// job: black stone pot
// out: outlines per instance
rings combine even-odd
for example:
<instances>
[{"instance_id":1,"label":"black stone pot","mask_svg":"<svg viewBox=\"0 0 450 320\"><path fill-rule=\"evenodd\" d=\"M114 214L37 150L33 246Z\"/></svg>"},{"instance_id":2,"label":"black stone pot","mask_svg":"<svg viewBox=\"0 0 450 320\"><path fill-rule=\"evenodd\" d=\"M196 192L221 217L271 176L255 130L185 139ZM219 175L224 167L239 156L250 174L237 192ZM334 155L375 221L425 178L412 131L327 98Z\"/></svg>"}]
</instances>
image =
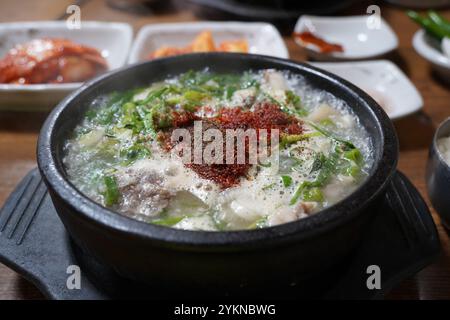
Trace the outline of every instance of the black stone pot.
<instances>
[{"instance_id":1,"label":"black stone pot","mask_svg":"<svg viewBox=\"0 0 450 320\"><path fill-rule=\"evenodd\" d=\"M42 129L38 144L38 162L40 171L48 187L52 200L61 219L76 245L103 264L109 266L123 277L160 288L185 292L189 295L198 292L205 294L220 294L242 292L260 293L262 288L282 288L296 284L307 291L322 288L315 279L328 279L358 244L395 170L398 156L398 143L392 123L380 106L364 92L341 78L311 66L287 60L255 55L214 53L186 55L156 60L128 67L99 77L87 83L60 103L49 116ZM333 206L305 219L273 227L248 231L219 232L185 231L140 222L116 213L93 202L82 194L68 181L62 161L64 142L78 123L92 100L99 95L116 90L125 90L138 86L146 85L189 70L202 70L206 68L218 72L236 72L272 68L286 70L304 76L312 86L329 92L345 101L351 106L370 135L373 144L374 164L366 181L351 195Z\"/></svg>"}]
</instances>

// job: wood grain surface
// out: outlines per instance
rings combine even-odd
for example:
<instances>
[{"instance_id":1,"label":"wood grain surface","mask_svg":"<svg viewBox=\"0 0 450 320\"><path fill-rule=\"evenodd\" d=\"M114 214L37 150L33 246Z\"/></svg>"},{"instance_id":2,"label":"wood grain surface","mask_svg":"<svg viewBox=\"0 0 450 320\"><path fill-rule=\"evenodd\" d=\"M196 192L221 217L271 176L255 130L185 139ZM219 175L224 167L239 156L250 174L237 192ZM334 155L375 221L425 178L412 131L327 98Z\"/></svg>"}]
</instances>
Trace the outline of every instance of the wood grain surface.
<instances>
[{"instance_id":1,"label":"wood grain surface","mask_svg":"<svg viewBox=\"0 0 450 320\"><path fill-rule=\"evenodd\" d=\"M388 57L400 67L409 77L423 96L424 106L422 111L395 122L400 142L400 152L399 169L406 174L430 205L424 179L428 148L434 131L440 122L450 115L450 86L446 86L432 73L428 64L414 50L411 43L412 37L418 27L405 16L403 8L386 5L382 1L380 5L382 15L388 22L399 37L399 49ZM37 138L42 124L46 117L46 113L30 113L0 112L0 204L2 204L15 186L28 171L36 166L35 151ZM411 278L403 282L388 295L387 299L450 299L450 235L442 226L436 212L432 209L433 217L437 225L442 245L442 254L438 260ZM136 32L145 24L152 23L186 21L199 20L190 10L186 2L178 1L174 5L156 10L139 10L139 12L124 12L109 7L104 0L85 0L77 2L81 5L82 20L118 21L130 23ZM24 1L0 1L0 22L61 19L65 15L66 6L74 1L49 0L28 0ZM6 266L0 265L0 299L43 299L42 294L32 285ZM291 58L298 61L304 61L306 56L290 37L286 35L285 39ZM341 13L343 15L364 14L369 3L361 2ZM450 10L440 11L450 19Z\"/></svg>"}]
</instances>

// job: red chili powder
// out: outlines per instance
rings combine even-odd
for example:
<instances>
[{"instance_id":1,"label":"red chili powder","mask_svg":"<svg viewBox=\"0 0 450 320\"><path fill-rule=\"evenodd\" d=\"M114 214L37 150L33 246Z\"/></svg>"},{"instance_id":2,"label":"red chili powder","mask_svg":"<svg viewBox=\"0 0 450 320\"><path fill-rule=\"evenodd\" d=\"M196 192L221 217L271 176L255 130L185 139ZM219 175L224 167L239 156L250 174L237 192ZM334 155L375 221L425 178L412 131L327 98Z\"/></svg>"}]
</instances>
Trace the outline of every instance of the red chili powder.
<instances>
[{"instance_id":1,"label":"red chili powder","mask_svg":"<svg viewBox=\"0 0 450 320\"><path fill-rule=\"evenodd\" d=\"M200 118L189 112L177 113L173 112L173 129L162 137L166 150L171 150L174 146L170 140L172 130L176 128L185 127L190 131L191 137L191 146L194 146L194 129L193 122L196 120L202 120L202 127L203 131L213 128L220 130L224 136L223 155L223 164L194 164L193 162L185 165L193 170L201 177L205 179L214 181L223 188L227 188L237 185L241 177L246 175L251 166L248 162L249 157L248 153L249 149L248 144L246 140L245 153L246 164L237 164L237 145L234 146L234 164L226 164L226 129L253 129L257 130L257 136L259 141L259 130L263 129L267 129L268 144L270 144L270 129L278 129L281 133L290 134L299 134L303 131L298 119L285 113L275 104L265 103L255 106L253 111L249 111L238 108L228 108L222 109L217 117L211 118ZM203 149L209 142L202 142Z\"/></svg>"},{"instance_id":2,"label":"red chili powder","mask_svg":"<svg viewBox=\"0 0 450 320\"><path fill-rule=\"evenodd\" d=\"M263 103L255 106L254 111L247 111L240 108L236 108L222 109L217 120L223 127L233 129L241 128L244 129L252 128L257 130L264 129L268 130L270 136L270 129L278 129L280 133L293 134L300 134L302 131L299 121L294 117L288 115L279 108L276 104L267 103Z\"/></svg>"}]
</instances>

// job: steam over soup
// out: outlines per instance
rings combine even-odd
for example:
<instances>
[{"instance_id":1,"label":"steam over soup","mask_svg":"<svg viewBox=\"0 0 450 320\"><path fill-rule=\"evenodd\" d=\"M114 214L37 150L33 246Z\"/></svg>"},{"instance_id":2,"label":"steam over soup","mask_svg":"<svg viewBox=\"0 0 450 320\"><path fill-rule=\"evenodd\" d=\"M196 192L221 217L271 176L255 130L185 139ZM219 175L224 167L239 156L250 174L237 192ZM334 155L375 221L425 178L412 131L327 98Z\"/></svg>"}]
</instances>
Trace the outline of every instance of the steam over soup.
<instances>
[{"instance_id":1,"label":"steam over soup","mask_svg":"<svg viewBox=\"0 0 450 320\"><path fill-rule=\"evenodd\" d=\"M341 200L357 188L365 178L371 165L371 143L365 131L347 105L330 94L313 88L301 77L283 71L269 70L239 74L215 74L206 70L201 72L188 72L144 88L107 95L93 101L81 124L77 126L71 139L66 143L64 161L70 181L91 199L124 215L146 222L183 229L212 231L262 228L305 218ZM246 135L229 138L228 134L239 132L245 131ZM251 147L256 140L256 148Z\"/></svg>"}]
</instances>

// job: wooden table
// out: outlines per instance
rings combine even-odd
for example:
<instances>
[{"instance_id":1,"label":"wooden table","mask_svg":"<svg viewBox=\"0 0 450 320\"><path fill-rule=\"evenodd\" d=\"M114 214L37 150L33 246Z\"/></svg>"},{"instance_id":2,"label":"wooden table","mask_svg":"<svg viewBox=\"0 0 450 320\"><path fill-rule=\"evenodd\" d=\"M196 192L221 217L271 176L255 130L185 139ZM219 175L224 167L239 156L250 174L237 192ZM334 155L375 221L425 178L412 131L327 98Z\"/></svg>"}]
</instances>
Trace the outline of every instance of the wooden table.
<instances>
[{"instance_id":1,"label":"wooden table","mask_svg":"<svg viewBox=\"0 0 450 320\"><path fill-rule=\"evenodd\" d=\"M400 142L400 154L399 169L405 173L419 190L429 204L424 178L428 147L433 133L437 125L450 115L450 89L432 75L428 64L416 54L411 45L412 36L418 27L405 16L404 9L382 5L381 14L390 24L399 37L399 48L391 58L410 77L424 98L424 107L423 111L395 122ZM2 204L15 186L28 171L36 166L35 152L37 136L47 114L41 113L28 113L0 112L0 204ZM388 298L397 299L450 299L450 235L442 226L436 212L432 210L434 219L437 225L442 244L442 254L438 260L410 279L406 280L389 294ZM135 14L112 9L106 5L104 0L92 0L88 1L80 1L82 19L87 20L118 21L131 23L136 33L141 26L150 23L185 21L193 21L198 20L183 2L179 2L174 8L145 14ZM0 5L0 21L49 20L59 19L64 16L66 8L72 1L53 0L2 1ZM43 297L35 287L7 267L0 265L0 299L38 299ZM306 57L290 37L284 37L292 59L303 62ZM358 4L347 10L342 14L365 14L368 4ZM450 19L450 9L442 12Z\"/></svg>"}]
</instances>

